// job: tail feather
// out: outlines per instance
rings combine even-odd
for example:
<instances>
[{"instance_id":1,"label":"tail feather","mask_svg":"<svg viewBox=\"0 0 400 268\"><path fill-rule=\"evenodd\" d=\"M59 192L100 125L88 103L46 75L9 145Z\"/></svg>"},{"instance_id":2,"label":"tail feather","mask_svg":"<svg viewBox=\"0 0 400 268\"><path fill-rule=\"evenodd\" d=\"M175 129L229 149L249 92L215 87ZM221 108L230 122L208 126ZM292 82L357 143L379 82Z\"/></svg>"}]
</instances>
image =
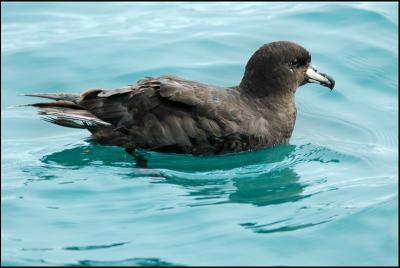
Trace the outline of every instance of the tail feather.
<instances>
[{"instance_id":1,"label":"tail feather","mask_svg":"<svg viewBox=\"0 0 400 268\"><path fill-rule=\"evenodd\" d=\"M52 108L41 108L38 113L40 114L42 119L49 122L59 125L72 128L92 129L104 126L110 126L111 124L100 119L96 117L88 111L84 110L80 110L67 108L54 107Z\"/></svg>"},{"instance_id":2,"label":"tail feather","mask_svg":"<svg viewBox=\"0 0 400 268\"><path fill-rule=\"evenodd\" d=\"M63 107L73 109L82 109L84 108L74 103L73 102L60 100L60 101L55 102L51 102L35 103L24 105L25 106L31 106L39 108L54 107Z\"/></svg>"},{"instance_id":3,"label":"tail feather","mask_svg":"<svg viewBox=\"0 0 400 268\"><path fill-rule=\"evenodd\" d=\"M43 120L62 126L73 128L92 129L104 126L110 126L111 124L100 119L79 105L78 102L80 95L79 94L63 93L31 93L23 95L28 96L44 98L55 100L55 102L44 102L29 104L26 106L31 106L39 108L38 112Z\"/></svg>"},{"instance_id":4,"label":"tail feather","mask_svg":"<svg viewBox=\"0 0 400 268\"><path fill-rule=\"evenodd\" d=\"M31 93L22 95L27 96L45 98L55 100L55 102L44 102L29 104L26 106L31 106L39 108L38 112L43 120L65 127L87 129L92 130L100 127L111 126L111 124L100 119L79 105L80 94L66 93Z\"/></svg>"},{"instance_id":5,"label":"tail feather","mask_svg":"<svg viewBox=\"0 0 400 268\"><path fill-rule=\"evenodd\" d=\"M79 100L80 96L80 94L74 93L30 93L26 94L22 94L23 96L27 96L44 98L56 100L59 101L57 100L69 101L75 103Z\"/></svg>"}]
</instances>

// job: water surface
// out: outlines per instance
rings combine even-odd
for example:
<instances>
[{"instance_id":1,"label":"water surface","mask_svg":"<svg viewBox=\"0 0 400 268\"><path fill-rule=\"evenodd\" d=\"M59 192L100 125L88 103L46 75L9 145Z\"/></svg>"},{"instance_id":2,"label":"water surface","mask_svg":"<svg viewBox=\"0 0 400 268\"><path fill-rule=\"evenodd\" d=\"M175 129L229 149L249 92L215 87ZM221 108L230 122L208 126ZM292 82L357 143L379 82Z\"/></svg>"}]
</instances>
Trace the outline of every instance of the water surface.
<instances>
[{"instance_id":1,"label":"water surface","mask_svg":"<svg viewBox=\"0 0 400 268\"><path fill-rule=\"evenodd\" d=\"M1 16L1 158L1 246L1 265L398 265L398 3L213 3L2 3ZM317 85L305 85L296 94L298 113L295 129L289 145L232 155L205 157L152 153L148 169L140 169L121 148L99 146L88 141L89 133L81 130L63 128L41 121L31 107L14 108L36 100L17 94L31 92L79 92L91 88L111 89L133 83L143 77L170 74L222 86L239 84L247 59L260 45L277 40L292 40L312 51L313 64L336 79L336 88L332 92Z\"/></svg>"}]
</instances>

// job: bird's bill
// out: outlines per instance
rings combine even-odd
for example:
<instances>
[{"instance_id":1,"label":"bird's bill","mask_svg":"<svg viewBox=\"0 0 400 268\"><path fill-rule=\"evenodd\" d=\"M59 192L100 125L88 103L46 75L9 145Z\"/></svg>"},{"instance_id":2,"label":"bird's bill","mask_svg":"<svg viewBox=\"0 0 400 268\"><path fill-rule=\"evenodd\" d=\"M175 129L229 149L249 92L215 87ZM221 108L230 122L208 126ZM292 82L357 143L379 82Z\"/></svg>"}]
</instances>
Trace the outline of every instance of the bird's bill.
<instances>
[{"instance_id":1,"label":"bird's bill","mask_svg":"<svg viewBox=\"0 0 400 268\"><path fill-rule=\"evenodd\" d=\"M331 90L334 88L335 82L333 78L326 74L318 72L315 66L311 65L310 65L307 70L306 72L305 81L304 83L317 83L323 86L325 86L331 89Z\"/></svg>"}]
</instances>

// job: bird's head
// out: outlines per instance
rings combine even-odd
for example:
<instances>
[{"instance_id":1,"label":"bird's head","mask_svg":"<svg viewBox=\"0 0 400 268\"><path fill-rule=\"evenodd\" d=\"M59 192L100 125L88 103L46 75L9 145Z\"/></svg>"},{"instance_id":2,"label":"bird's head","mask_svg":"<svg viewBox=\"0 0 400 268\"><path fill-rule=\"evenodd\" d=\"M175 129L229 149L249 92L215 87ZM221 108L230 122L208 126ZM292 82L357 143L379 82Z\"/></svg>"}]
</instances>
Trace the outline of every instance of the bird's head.
<instances>
[{"instance_id":1,"label":"bird's head","mask_svg":"<svg viewBox=\"0 0 400 268\"><path fill-rule=\"evenodd\" d=\"M335 82L333 78L326 74L318 72L316 68L311 63L311 54L304 48L296 43L285 41L277 41L262 46L254 53L247 63L244 76L239 86L245 90L261 96L283 93L294 93L298 87L307 83L317 83L328 88L333 89Z\"/></svg>"}]
</instances>

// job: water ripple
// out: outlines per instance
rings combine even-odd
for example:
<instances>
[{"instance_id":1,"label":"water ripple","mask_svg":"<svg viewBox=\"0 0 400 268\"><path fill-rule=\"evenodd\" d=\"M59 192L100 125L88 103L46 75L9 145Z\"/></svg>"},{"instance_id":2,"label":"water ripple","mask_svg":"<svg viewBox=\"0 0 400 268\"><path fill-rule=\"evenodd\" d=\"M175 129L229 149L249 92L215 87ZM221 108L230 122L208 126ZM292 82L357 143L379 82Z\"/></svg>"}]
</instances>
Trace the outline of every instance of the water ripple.
<instances>
[{"instance_id":1,"label":"water ripple","mask_svg":"<svg viewBox=\"0 0 400 268\"><path fill-rule=\"evenodd\" d=\"M398 5L391 3L194 3L122 3L76 3L2 3L2 114L2 265L68 265L72 266L173 265L309 265L371 265L394 264L398 254L398 216ZM99 146L86 139L89 133L53 126L37 119L32 109L14 107L33 100L16 94L32 90L78 92L92 87L113 88L132 83L144 76L170 74L221 86L231 86L239 83L248 57L261 45L274 40L294 40L312 51L313 63L337 79L336 89L330 92L316 85L306 85L297 91L298 117L290 145L220 156L195 157L188 155L150 153L149 169L138 168L133 160L122 148ZM361 248L358 241L366 241ZM328 246L321 247L321 240Z\"/></svg>"},{"instance_id":2,"label":"water ripple","mask_svg":"<svg viewBox=\"0 0 400 268\"><path fill-rule=\"evenodd\" d=\"M115 247L122 246L129 243L130 242L122 242L120 243L116 243L104 245L98 245L80 246L72 246L62 248L65 250L79 251L84 250L93 250L109 248Z\"/></svg>"}]
</instances>

